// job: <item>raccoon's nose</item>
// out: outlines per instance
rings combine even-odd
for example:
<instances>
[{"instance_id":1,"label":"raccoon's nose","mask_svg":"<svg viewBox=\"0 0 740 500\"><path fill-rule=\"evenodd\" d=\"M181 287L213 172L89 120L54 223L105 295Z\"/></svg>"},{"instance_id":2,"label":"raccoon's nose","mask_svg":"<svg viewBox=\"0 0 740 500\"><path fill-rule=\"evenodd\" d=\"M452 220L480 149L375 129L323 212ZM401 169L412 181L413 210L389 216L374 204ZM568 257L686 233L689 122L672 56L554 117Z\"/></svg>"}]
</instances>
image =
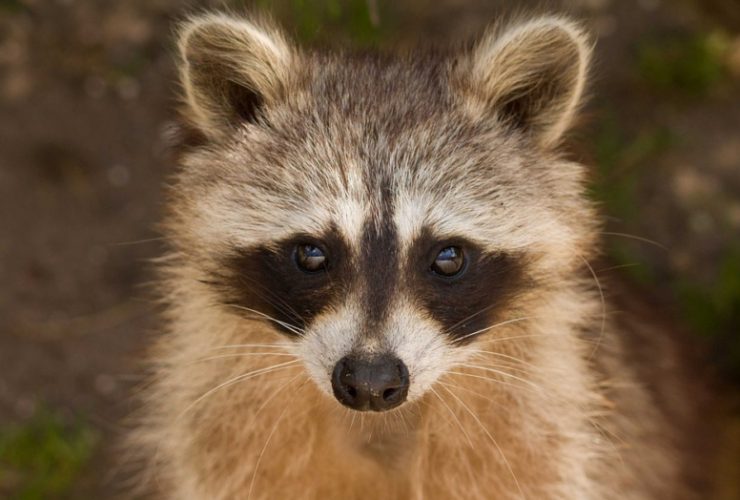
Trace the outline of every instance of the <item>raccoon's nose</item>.
<instances>
[{"instance_id":1,"label":"raccoon's nose","mask_svg":"<svg viewBox=\"0 0 740 500\"><path fill-rule=\"evenodd\" d=\"M384 355L371 358L363 358L351 355L343 358L335 366L332 377L332 385L334 394L338 401L347 407L360 411L385 411L393 408L404 402L407 396L409 385L409 376L407 368L401 360L389 355Z\"/></svg>"}]
</instances>

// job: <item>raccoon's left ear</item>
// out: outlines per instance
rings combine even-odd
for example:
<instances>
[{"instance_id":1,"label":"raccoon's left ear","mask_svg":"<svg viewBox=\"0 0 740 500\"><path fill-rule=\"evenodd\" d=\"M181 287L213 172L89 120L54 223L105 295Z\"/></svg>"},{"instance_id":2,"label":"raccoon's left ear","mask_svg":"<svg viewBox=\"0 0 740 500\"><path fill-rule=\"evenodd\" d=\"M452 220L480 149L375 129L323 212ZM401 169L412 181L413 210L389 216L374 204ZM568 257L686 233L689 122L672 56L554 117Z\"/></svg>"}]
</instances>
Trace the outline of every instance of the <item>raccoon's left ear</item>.
<instances>
[{"instance_id":1,"label":"raccoon's left ear","mask_svg":"<svg viewBox=\"0 0 740 500\"><path fill-rule=\"evenodd\" d=\"M294 51L281 32L263 21L249 21L220 14L213 14L191 19L180 27L178 44L181 56L180 77L185 93L187 117L201 132L211 139L221 139L242 122L254 122L265 107L275 102L284 94L290 70L295 62Z\"/></svg>"},{"instance_id":2,"label":"raccoon's left ear","mask_svg":"<svg viewBox=\"0 0 740 500\"><path fill-rule=\"evenodd\" d=\"M571 122L582 96L592 44L581 27L571 21L557 17L544 17L503 29L494 28L484 36L471 53L464 56L457 66L458 78L466 95L466 104L474 114L490 115L529 134L542 147L551 147L559 141Z\"/></svg>"}]
</instances>

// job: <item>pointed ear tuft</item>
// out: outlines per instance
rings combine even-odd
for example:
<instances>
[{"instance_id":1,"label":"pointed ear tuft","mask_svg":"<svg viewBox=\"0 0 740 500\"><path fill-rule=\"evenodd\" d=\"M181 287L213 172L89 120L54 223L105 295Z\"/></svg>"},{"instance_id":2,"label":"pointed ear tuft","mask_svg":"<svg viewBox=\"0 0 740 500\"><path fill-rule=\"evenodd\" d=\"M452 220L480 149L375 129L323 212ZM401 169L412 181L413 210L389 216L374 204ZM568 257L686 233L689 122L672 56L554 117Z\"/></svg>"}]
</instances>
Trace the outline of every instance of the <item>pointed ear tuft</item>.
<instances>
[{"instance_id":1,"label":"pointed ear tuft","mask_svg":"<svg viewBox=\"0 0 740 500\"><path fill-rule=\"evenodd\" d=\"M255 122L263 107L276 101L284 95L286 83L295 60L294 52L280 31L262 22L252 22L219 14L213 14L191 19L182 25L179 32L179 47L181 62L179 70L181 83L184 89L188 116L194 126L211 139L221 138L241 122Z\"/></svg>"},{"instance_id":2,"label":"pointed ear tuft","mask_svg":"<svg viewBox=\"0 0 740 500\"><path fill-rule=\"evenodd\" d=\"M466 104L477 113L491 114L498 119L519 129L532 136L537 143L544 147L555 146L570 124L581 100L591 51L591 44L587 35L576 23L559 17L544 17L521 24L489 31L458 67L463 73L458 76L469 91Z\"/></svg>"}]
</instances>

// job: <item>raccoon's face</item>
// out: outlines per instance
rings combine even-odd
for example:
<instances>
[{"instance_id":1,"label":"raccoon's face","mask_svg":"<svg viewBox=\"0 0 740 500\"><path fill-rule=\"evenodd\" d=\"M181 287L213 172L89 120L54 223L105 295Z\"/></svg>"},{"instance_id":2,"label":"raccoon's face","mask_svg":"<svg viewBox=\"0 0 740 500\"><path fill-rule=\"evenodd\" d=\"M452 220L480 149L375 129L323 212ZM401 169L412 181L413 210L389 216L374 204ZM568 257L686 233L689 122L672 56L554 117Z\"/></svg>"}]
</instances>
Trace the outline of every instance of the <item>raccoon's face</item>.
<instances>
[{"instance_id":1,"label":"raccoon's face","mask_svg":"<svg viewBox=\"0 0 740 500\"><path fill-rule=\"evenodd\" d=\"M298 52L276 30L215 15L186 25L181 37L182 73L190 121L202 136L202 143L185 156L175 215L180 247L205 278L217 300L236 314L262 318L291 339L315 383L345 406L358 410L387 410L424 395L441 375L466 359L471 343L502 325L526 319L527 296L551 286L557 276L573 271L580 247L589 240L590 221L580 217L589 210L581 197L581 168L558 159L553 149L570 121L581 94L588 51L581 31L568 22L549 17L501 32L492 30L472 51L449 57L328 56Z\"/></svg>"}]
</instances>

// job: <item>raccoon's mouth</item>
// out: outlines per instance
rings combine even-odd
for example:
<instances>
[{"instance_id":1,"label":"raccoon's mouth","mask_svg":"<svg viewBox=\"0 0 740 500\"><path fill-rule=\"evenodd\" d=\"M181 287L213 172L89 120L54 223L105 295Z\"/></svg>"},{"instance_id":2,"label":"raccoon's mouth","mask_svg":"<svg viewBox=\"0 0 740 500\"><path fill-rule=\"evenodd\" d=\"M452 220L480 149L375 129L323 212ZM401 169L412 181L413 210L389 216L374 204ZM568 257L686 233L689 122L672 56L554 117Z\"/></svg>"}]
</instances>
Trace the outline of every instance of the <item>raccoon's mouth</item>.
<instances>
[{"instance_id":1,"label":"raccoon's mouth","mask_svg":"<svg viewBox=\"0 0 740 500\"><path fill-rule=\"evenodd\" d=\"M408 370L406 366L401 360L390 354L378 355L367 357L359 355L351 354L341 359L334 368L331 379L333 392L337 400L346 407L358 411L371 411L380 412L390 410L402 404L407 398L410 383Z\"/></svg>"}]
</instances>

